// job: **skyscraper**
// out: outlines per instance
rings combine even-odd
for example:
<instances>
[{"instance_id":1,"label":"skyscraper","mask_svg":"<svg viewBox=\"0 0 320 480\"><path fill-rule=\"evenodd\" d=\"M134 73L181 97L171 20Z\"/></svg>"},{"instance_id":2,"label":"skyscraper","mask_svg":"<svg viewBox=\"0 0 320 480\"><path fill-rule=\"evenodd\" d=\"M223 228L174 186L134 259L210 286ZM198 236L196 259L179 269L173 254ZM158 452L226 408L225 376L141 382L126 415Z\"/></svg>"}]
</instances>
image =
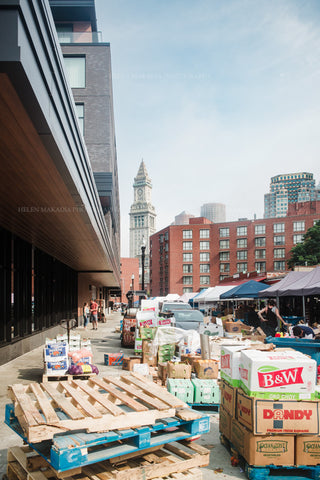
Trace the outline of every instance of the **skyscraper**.
<instances>
[{"instance_id":1,"label":"skyscraper","mask_svg":"<svg viewBox=\"0 0 320 480\"><path fill-rule=\"evenodd\" d=\"M140 284L141 282L142 273L141 254L141 247L144 242L146 247L145 254L145 272L144 276L145 284L149 284L149 237L156 232L156 228L155 222L156 216L155 209L151 202L152 184L144 162L142 159L136 178L135 176L133 185L134 191L134 201L130 209L130 257L139 257L140 277Z\"/></svg>"},{"instance_id":2,"label":"skyscraper","mask_svg":"<svg viewBox=\"0 0 320 480\"><path fill-rule=\"evenodd\" d=\"M220 203L207 203L201 206L201 217L204 217L213 222L218 223L225 222L226 220L226 208L224 204Z\"/></svg>"},{"instance_id":3,"label":"skyscraper","mask_svg":"<svg viewBox=\"0 0 320 480\"><path fill-rule=\"evenodd\" d=\"M271 178L270 189L269 193L264 195L264 218L283 217L287 215L288 207L290 203L303 202L318 200L320 199L319 189L315 185L315 181L312 173L304 172L296 172L298 173L280 174Z\"/></svg>"}]
</instances>

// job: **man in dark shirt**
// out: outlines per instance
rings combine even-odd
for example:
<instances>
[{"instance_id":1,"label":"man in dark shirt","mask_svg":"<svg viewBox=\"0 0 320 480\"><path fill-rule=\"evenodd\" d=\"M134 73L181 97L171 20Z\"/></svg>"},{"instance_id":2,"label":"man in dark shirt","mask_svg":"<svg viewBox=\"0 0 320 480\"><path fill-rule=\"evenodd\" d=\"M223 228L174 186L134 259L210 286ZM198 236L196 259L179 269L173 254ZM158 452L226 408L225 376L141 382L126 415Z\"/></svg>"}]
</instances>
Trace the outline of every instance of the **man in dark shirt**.
<instances>
[{"instance_id":1,"label":"man in dark shirt","mask_svg":"<svg viewBox=\"0 0 320 480\"><path fill-rule=\"evenodd\" d=\"M300 338L312 338L315 336L314 332L312 328L306 325L296 325L298 326L294 326L292 330L294 336Z\"/></svg>"}]
</instances>

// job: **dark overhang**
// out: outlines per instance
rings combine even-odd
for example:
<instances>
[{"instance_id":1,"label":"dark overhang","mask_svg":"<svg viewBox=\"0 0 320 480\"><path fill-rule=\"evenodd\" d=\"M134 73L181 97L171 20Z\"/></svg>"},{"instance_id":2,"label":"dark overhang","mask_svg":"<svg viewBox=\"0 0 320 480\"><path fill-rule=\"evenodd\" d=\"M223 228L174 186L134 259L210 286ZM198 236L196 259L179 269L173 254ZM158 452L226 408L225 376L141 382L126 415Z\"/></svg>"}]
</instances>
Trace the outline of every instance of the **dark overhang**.
<instances>
[{"instance_id":1,"label":"dark overhang","mask_svg":"<svg viewBox=\"0 0 320 480\"><path fill-rule=\"evenodd\" d=\"M97 26L95 6L95 0L49 0L52 12L53 17L56 22L90 22L92 26L92 31L97 31Z\"/></svg>"}]
</instances>

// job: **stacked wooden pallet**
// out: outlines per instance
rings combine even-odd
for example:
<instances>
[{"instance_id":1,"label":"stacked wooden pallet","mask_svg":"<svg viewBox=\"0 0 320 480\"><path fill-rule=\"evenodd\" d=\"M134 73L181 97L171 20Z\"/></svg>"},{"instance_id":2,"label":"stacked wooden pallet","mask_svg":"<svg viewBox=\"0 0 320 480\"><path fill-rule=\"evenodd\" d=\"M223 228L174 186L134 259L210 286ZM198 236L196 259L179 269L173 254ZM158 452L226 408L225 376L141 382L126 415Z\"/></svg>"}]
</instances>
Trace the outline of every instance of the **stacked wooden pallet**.
<instances>
[{"instance_id":1,"label":"stacked wooden pallet","mask_svg":"<svg viewBox=\"0 0 320 480\"><path fill-rule=\"evenodd\" d=\"M90 378L86 380L74 380L26 385L18 384L9 387L9 395L14 405L7 405L6 414L6 423L18 433L29 446L35 456L39 456L58 478L85 473L90 478L98 468L105 473L104 478L123 480L129 479L128 468L130 468L130 480L153 478L183 472L193 468L207 465L209 460L209 451L194 444L189 446L189 452L185 452L185 445L174 446L172 442L184 440L209 431L209 418L189 409L185 403L167 392L164 388L135 373L118 377L111 376ZM120 466L114 467L115 459ZM136 469L135 477L132 473L132 469Z\"/></svg>"}]
</instances>

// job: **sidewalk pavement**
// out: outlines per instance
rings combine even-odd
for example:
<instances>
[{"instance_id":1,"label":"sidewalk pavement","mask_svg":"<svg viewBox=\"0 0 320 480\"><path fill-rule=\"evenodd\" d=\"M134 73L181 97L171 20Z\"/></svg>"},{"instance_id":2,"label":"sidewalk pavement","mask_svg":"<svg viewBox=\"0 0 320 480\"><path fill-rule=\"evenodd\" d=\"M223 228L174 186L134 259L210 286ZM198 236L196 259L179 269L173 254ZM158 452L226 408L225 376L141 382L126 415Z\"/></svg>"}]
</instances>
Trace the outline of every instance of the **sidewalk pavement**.
<instances>
[{"instance_id":1,"label":"sidewalk pavement","mask_svg":"<svg viewBox=\"0 0 320 480\"><path fill-rule=\"evenodd\" d=\"M25 384L32 382L41 382L44 371L43 366L43 345L15 359L0 367L0 375L2 387L0 393L0 477L6 473L7 457L7 448L15 446L21 446L23 442L18 435L11 430L4 422L5 416L5 405L10 403L7 393L7 386L18 383ZM92 330L90 323L87 330L82 327L78 327L74 331L81 334L81 338L87 338L91 340L93 356L93 363L99 368L99 375L119 375L123 372L121 366L108 366L104 364L104 354L123 351L125 356L134 356L134 349L122 348L120 344L120 334L115 332L115 328L120 326L121 313L114 313L107 316L105 323L99 323L98 330ZM215 478L220 479L246 478L244 474L237 468L231 467L230 456L225 447L220 444L218 427L219 421L219 413L210 410L203 412L210 415L211 431L207 434L202 435L198 442L211 450L209 467L203 469L203 480L212 479L213 470L222 469L221 473L216 473Z\"/></svg>"}]
</instances>

